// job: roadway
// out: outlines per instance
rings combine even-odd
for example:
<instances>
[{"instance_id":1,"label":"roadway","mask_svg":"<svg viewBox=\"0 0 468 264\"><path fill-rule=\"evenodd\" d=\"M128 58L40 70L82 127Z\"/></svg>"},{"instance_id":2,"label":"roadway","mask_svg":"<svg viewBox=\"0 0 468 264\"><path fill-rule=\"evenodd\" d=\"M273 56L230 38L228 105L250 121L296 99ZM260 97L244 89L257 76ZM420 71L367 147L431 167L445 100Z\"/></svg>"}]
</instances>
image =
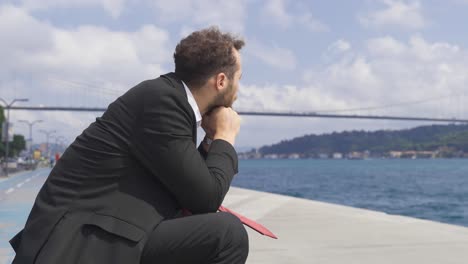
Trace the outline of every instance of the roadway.
<instances>
[{"instance_id":1,"label":"roadway","mask_svg":"<svg viewBox=\"0 0 468 264\"><path fill-rule=\"evenodd\" d=\"M35 198L40 188L43 184L50 170L51 169L39 169L34 171L30 171L11 174L9 178L0 178L0 264L10 264L14 253L7 241L20 230L22 229L30 211Z\"/></svg>"}]
</instances>

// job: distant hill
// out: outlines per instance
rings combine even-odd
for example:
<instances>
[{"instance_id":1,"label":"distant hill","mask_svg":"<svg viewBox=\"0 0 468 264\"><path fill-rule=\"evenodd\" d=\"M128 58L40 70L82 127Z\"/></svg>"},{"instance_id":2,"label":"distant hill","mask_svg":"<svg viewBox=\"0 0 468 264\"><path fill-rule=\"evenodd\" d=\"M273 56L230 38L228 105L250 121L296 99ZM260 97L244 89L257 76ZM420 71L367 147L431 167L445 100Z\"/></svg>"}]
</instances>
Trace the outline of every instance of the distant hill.
<instances>
[{"instance_id":1,"label":"distant hill","mask_svg":"<svg viewBox=\"0 0 468 264\"><path fill-rule=\"evenodd\" d=\"M348 131L337 133L318 135L311 134L289 140L282 141L273 145L261 147L258 152L263 156L276 154L275 155L287 156L294 153L299 154L303 157L312 157L321 153L331 155L334 153L369 152L373 155L381 156L385 156L392 151L443 151L453 153L457 152L463 156L463 152L468 154L468 125L433 125L404 130L383 130L371 132L365 131Z\"/></svg>"}]
</instances>

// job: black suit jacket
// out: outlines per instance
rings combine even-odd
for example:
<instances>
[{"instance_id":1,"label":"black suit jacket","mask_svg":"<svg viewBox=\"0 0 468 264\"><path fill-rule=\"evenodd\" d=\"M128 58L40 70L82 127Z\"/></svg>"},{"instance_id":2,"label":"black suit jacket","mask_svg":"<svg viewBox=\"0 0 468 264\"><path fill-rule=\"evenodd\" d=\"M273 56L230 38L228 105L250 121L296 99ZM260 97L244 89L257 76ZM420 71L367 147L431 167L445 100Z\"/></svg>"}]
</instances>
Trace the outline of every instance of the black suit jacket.
<instances>
[{"instance_id":1,"label":"black suit jacket","mask_svg":"<svg viewBox=\"0 0 468 264\"><path fill-rule=\"evenodd\" d=\"M93 123L69 146L55 166L39 193L23 230L10 241L16 252L14 264L47 263L97 263L102 264L139 263L142 250L150 232L163 220L174 218L185 208L196 214L215 212L223 200L238 167L237 155L232 145L223 140L214 140L208 154L196 146L196 120L182 83L173 72L152 80L145 81L134 87L110 105L105 113Z\"/></svg>"}]
</instances>

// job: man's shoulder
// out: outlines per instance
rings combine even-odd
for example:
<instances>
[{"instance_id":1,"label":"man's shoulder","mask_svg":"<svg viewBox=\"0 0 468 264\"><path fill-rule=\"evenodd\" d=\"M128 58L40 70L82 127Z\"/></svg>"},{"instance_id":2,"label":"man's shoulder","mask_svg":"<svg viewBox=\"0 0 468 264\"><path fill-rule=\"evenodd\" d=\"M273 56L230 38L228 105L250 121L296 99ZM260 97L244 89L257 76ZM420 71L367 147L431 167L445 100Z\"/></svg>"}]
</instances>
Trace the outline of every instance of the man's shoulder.
<instances>
[{"instance_id":1,"label":"man's shoulder","mask_svg":"<svg viewBox=\"0 0 468 264\"><path fill-rule=\"evenodd\" d=\"M141 87L141 88L149 90L149 92L169 94L180 95L178 96L184 95L184 88L182 83L180 79L173 73L167 73L153 79L146 80L140 83L137 87Z\"/></svg>"},{"instance_id":2,"label":"man's shoulder","mask_svg":"<svg viewBox=\"0 0 468 264\"><path fill-rule=\"evenodd\" d=\"M172 73L163 74L156 78L143 81L142 83L143 83L148 86L152 86L173 87L182 86L182 82L180 80L175 74L171 72Z\"/></svg>"}]
</instances>

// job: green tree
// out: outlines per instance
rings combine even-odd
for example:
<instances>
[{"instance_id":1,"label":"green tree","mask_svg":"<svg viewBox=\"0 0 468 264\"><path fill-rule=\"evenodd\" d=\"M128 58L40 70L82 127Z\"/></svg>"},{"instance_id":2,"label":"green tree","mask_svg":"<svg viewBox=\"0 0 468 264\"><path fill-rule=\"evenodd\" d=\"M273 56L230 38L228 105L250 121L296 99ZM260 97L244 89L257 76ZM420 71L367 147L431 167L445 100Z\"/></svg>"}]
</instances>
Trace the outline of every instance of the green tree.
<instances>
[{"instance_id":1,"label":"green tree","mask_svg":"<svg viewBox=\"0 0 468 264\"><path fill-rule=\"evenodd\" d=\"M3 123L5 119L4 111L4 107L2 106L0 106L0 157L4 157L5 153L5 147L3 141L1 140L3 136L2 133L3 133L2 129L3 127Z\"/></svg>"},{"instance_id":2,"label":"green tree","mask_svg":"<svg viewBox=\"0 0 468 264\"><path fill-rule=\"evenodd\" d=\"M26 148L26 142L23 135L15 135L13 136L13 140L10 144L10 151L9 156L12 157L18 156L20 152Z\"/></svg>"},{"instance_id":3,"label":"green tree","mask_svg":"<svg viewBox=\"0 0 468 264\"><path fill-rule=\"evenodd\" d=\"M5 118L4 111L4 107L2 106L0 106L0 124L3 124L3 122Z\"/></svg>"},{"instance_id":4,"label":"green tree","mask_svg":"<svg viewBox=\"0 0 468 264\"><path fill-rule=\"evenodd\" d=\"M13 135L13 141L10 141L9 146L9 155L10 157L14 157L18 155L21 151L25 149L26 145L26 142L23 135ZM4 136L2 134L3 132L1 128L2 128L5 121L4 107L0 106L0 139ZM4 157L6 151L4 141L0 140L0 157Z\"/></svg>"}]
</instances>

